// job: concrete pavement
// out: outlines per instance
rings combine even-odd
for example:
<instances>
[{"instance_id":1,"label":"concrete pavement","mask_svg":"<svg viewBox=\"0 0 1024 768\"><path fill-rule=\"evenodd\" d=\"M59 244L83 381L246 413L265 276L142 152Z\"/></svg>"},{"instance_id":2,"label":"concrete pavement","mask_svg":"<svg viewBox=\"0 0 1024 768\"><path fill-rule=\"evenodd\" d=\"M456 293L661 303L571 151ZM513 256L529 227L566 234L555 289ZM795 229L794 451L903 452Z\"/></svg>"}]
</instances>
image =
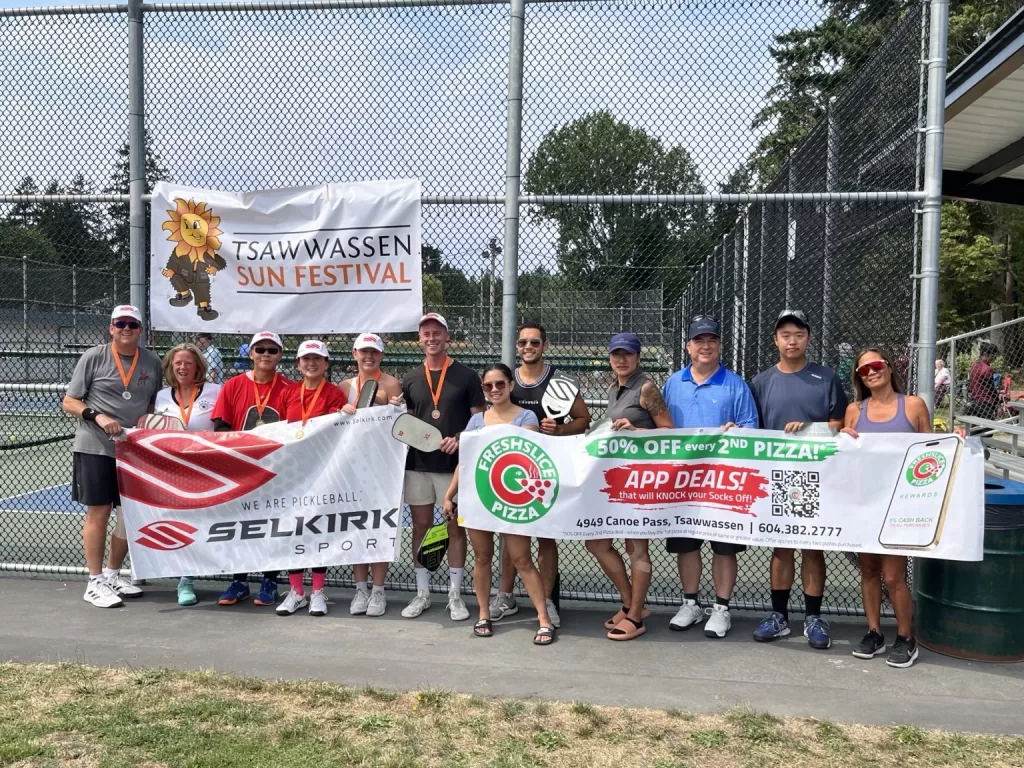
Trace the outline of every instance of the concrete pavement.
<instances>
[{"instance_id":1,"label":"concrete pavement","mask_svg":"<svg viewBox=\"0 0 1024 768\"><path fill-rule=\"evenodd\" d=\"M391 592L387 615L375 619L348 616L349 590L329 589L331 614L317 619L303 612L286 618L250 604L221 609L214 601L223 584L197 582L201 603L193 608L178 608L171 583L148 584L146 597L114 610L98 610L83 601L84 582L0 577L0 660L28 662L76 661L97 665L203 668L267 678L306 678L407 689L438 687L482 695L584 701L601 704L716 711L744 704L776 715L827 718L841 722L924 727L1024 735L1024 664L996 665L956 661L922 650L919 663L907 671L887 668L882 657L862 662L849 654L866 629L859 618L833 620L833 647L828 651L813 651L799 633L767 646L750 640L759 615L734 612L733 630L725 640L708 640L698 631L679 633L667 630L672 611L656 610L646 636L627 643L608 642L600 625L615 606L564 604L558 642L547 648L531 645L536 622L531 607L496 625L494 639L472 637L471 621L454 623L445 615L443 595L436 595L433 607L416 621L398 615L410 595ZM890 642L896 629L883 628Z\"/></svg>"}]
</instances>

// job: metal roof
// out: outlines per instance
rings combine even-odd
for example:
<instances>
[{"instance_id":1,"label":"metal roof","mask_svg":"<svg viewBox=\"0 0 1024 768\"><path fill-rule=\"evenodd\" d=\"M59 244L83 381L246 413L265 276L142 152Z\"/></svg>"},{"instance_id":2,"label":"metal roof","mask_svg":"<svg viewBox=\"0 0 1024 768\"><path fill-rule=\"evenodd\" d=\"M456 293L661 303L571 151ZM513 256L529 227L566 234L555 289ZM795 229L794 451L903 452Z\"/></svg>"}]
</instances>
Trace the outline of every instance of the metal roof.
<instances>
[{"instance_id":1,"label":"metal roof","mask_svg":"<svg viewBox=\"0 0 1024 768\"><path fill-rule=\"evenodd\" d=\"M947 76L945 111L945 130L943 164L943 195L950 197L1024 204L1024 9L1023 7Z\"/></svg>"}]
</instances>

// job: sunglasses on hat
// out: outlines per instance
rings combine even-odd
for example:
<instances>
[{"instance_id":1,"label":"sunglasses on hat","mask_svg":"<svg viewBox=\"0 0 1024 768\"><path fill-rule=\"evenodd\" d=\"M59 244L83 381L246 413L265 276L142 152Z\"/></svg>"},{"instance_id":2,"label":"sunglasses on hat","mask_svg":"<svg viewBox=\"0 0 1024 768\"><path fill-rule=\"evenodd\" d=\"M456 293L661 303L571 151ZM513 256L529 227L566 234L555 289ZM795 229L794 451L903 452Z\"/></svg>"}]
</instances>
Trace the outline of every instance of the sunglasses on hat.
<instances>
[{"instance_id":1,"label":"sunglasses on hat","mask_svg":"<svg viewBox=\"0 0 1024 768\"><path fill-rule=\"evenodd\" d=\"M862 378L866 377L871 371L880 372L886 368L887 366L886 362L881 360L876 360L865 363L856 369L857 374Z\"/></svg>"}]
</instances>

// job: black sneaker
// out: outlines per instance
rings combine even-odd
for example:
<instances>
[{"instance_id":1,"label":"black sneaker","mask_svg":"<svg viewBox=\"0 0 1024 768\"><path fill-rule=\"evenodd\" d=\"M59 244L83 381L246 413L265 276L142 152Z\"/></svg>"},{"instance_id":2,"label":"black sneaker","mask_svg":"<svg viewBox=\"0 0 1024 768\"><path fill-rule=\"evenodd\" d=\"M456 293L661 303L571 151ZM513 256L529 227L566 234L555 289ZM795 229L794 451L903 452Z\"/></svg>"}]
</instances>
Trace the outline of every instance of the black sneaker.
<instances>
[{"instance_id":1,"label":"black sneaker","mask_svg":"<svg viewBox=\"0 0 1024 768\"><path fill-rule=\"evenodd\" d=\"M919 653L916 641L912 638L908 638L897 635L896 641L893 645L887 660L889 666L900 668L906 668L912 666L918 657Z\"/></svg>"},{"instance_id":2,"label":"black sneaker","mask_svg":"<svg viewBox=\"0 0 1024 768\"><path fill-rule=\"evenodd\" d=\"M852 652L855 657L863 659L870 659L882 653L886 650L884 636L872 628L864 637Z\"/></svg>"}]
</instances>

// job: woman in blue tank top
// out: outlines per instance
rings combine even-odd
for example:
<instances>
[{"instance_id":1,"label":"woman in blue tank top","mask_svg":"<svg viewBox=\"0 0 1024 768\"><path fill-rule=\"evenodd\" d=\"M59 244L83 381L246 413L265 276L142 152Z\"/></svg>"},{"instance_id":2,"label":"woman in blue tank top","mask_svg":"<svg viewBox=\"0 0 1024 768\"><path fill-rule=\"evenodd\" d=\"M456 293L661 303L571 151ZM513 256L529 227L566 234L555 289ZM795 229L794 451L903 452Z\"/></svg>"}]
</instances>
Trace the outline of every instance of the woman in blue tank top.
<instances>
[{"instance_id":1,"label":"woman in blue tank top","mask_svg":"<svg viewBox=\"0 0 1024 768\"><path fill-rule=\"evenodd\" d=\"M907 432L932 432L931 419L926 405L921 398L904 394L904 388L898 372L894 370L888 357L880 349L868 348L857 357L852 375L855 402L848 406L842 431L856 438L862 433ZM910 667L918 657L918 647L912 636L912 597L905 580L907 560L905 556L868 553L860 553L862 595L869 631L853 652L854 657L869 659L884 652L887 648L879 626L882 598L882 581L886 585L897 620L897 636L888 656L887 664L896 667Z\"/></svg>"}]
</instances>

